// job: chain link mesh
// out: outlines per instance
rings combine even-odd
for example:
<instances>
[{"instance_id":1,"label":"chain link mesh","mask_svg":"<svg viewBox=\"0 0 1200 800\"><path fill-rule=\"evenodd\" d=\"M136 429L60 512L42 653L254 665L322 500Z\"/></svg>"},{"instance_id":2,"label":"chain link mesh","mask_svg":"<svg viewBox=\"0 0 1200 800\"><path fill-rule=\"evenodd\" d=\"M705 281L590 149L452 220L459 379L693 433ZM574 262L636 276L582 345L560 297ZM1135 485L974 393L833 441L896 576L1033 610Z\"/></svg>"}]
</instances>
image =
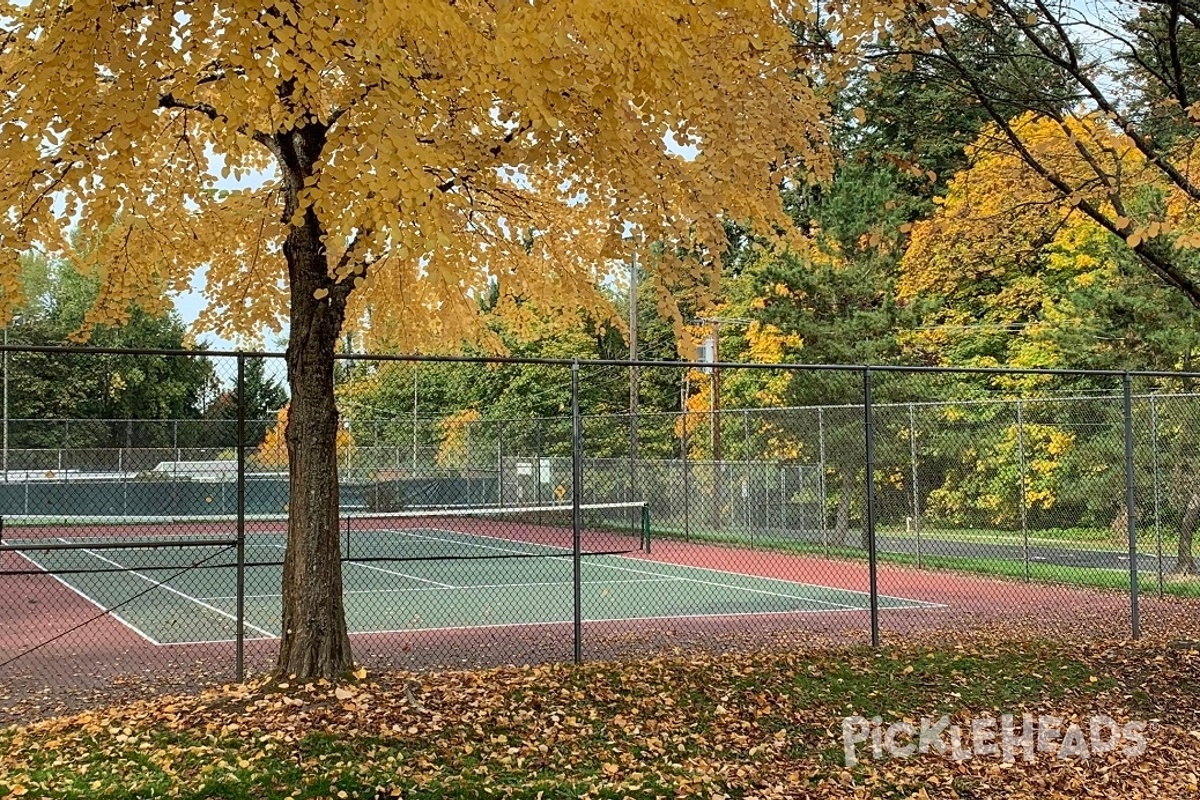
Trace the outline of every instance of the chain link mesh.
<instances>
[{"instance_id":1,"label":"chain link mesh","mask_svg":"<svg viewBox=\"0 0 1200 800\"><path fill-rule=\"evenodd\" d=\"M1172 619L1198 608L1192 537L1200 515L1195 443L1200 404L1186 376L825 369L722 364L719 375L679 365L410 361L356 356L338 362L340 530L347 613L356 659L369 666L430 667L648 655L668 651L898 640L909 636L954 636L971 627L1006 626L1043 635L1103 636L1169 629ZM82 418L65 407L38 419L6 418L0 504L0 669L8 705L33 694L70 699L117 685L166 688L227 680L271 668L279 635L282 557L287 540L288 472L283 409L255 407L238 389L247 356L107 354L113 376L153 376L168 358L192 361L206 376L177 419ZM498 387L490 404L466 404L472 385ZM282 359L266 358L265 377L283 384ZM630 370L638 370L642 392L629 398ZM14 352L12 358L54 358L54 354Z\"/></svg>"}]
</instances>

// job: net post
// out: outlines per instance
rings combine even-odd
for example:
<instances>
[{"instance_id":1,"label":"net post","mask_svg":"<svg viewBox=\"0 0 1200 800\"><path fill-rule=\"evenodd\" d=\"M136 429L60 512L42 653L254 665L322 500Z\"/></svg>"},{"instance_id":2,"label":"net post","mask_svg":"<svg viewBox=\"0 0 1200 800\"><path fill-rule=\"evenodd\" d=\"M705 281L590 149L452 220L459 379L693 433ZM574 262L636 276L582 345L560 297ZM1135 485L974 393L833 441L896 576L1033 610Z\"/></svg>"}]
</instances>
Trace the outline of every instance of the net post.
<instances>
[{"instance_id":1,"label":"net post","mask_svg":"<svg viewBox=\"0 0 1200 800\"><path fill-rule=\"evenodd\" d=\"M1132 409L1132 382L1130 373L1126 371L1123 376L1123 403L1126 509L1130 572L1130 593L1131 627L1132 639L1137 640L1140 636L1139 595L1139 576L1137 558L1137 538L1135 512L1136 495L1135 488L1133 426Z\"/></svg>"},{"instance_id":2,"label":"net post","mask_svg":"<svg viewBox=\"0 0 1200 800\"><path fill-rule=\"evenodd\" d=\"M870 367L863 367L865 448L866 468L866 497L865 520L868 552L871 641L873 648L880 645L879 616L878 574L875 521L874 453L873 406L871 371Z\"/></svg>"},{"instance_id":3,"label":"net post","mask_svg":"<svg viewBox=\"0 0 1200 800\"><path fill-rule=\"evenodd\" d=\"M573 651L574 663L582 663L582 596L581 573L581 536L582 520L581 499L582 477L582 428L580 412L579 383L579 362L576 358L571 365L572 452L572 554L573 576Z\"/></svg>"},{"instance_id":4,"label":"net post","mask_svg":"<svg viewBox=\"0 0 1200 800\"><path fill-rule=\"evenodd\" d=\"M641 506L641 521L643 544L643 549L645 553L650 554L651 550L651 537L650 526L649 503L643 503Z\"/></svg>"},{"instance_id":5,"label":"net post","mask_svg":"<svg viewBox=\"0 0 1200 800\"><path fill-rule=\"evenodd\" d=\"M246 499L245 414L245 355L239 352L237 356L237 533L236 558L237 562L236 577L236 657L236 676L239 683L245 680L244 658L245 620L245 503Z\"/></svg>"}]
</instances>

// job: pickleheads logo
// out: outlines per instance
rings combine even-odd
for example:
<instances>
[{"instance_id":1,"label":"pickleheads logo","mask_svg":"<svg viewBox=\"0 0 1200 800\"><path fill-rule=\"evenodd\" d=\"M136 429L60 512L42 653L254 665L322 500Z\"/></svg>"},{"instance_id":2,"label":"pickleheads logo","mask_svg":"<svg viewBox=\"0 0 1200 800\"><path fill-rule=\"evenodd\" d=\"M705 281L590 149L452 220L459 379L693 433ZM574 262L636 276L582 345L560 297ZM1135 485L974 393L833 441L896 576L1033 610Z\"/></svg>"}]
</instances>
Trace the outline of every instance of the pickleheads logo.
<instances>
[{"instance_id":1,"label":"pickleheads logo","mask_svg":"<svg viewBox=\"0 0 1200 800\"><path fill-rule=\"evenodd\" d=\"M980 757L995 757L1008 764L1020 759L1030 763L1041 753L1061 760L1082 759L1120 749L1127 758L1141 756L1146 750L1146 723L1139 721L1120 723L1105 715L1097 715L1081 722L1068 721L1055 715L1025 713L1018 718L1008 713L999 717L984 716L953 724L945 714L939 718L923 717L917 725L907 721L893 722L885 726L881 717L867 718L856 716L843 718L841 725L846 767L855 765L867 751L873 760L910 757L919 754L932 753L944 755L958 762Z\"/></svg>"}]
</instances>

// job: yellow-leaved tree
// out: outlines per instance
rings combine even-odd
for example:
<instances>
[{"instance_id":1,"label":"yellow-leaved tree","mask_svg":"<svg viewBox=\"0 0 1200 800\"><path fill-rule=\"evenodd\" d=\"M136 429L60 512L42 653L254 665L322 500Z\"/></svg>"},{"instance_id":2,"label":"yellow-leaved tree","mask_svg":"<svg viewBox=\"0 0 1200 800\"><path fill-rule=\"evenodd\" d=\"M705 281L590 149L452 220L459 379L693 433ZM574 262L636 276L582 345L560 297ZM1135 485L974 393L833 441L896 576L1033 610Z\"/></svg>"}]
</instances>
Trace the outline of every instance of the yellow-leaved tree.
<instances>
[{"instance_id":1,"label":"yellow-leaved tree","mask_svg":"<svg viewBox=\"0 0 1200 800\"><path fill-rule=\"evenodd\" d=\"M344 619L337 530L335 347L344 324L357 325L366 341L407 349L474 336L475 298L490 280L498 282L500 307L528 301L549 312L596 306L597 273L629 234L711 262L724 246L723 220L736 218L785 228L778 189L791 175L824 168L824 97L847 72L835 59L852 53L898 5L891 0L824 5L766 0L639 0L165 0L0 0L0 153L0 322L20 302L16 258L27 249L70 254L69 225L104 234L98 247L75 256L97 269L104 287L92 318L120 322L133 298L160 307L204 266L209 307L201 321L229 336L287 323L290 409L286 433L291 492L278 672L305 678L341 676L353 663ZM664 276L703 278L705 273L666 256L655 263Z\"/></svg>"},{"instance_id":2,"label":"yellow-leaved tree","mask_svg":"<svg viewBox=\"0 0 1200 800\"><path fill-rule=\"evenodd\" d=\"M1036 153L1041 164L1079 189L1068 197L1029 164L1015 146L992 125L966 150L971 165L953 178L933 217L914 224L910 244L901 260L897 294L902 302L915 302L924 313L923 328L902 336L902 346L928 359L954 365L1058 368L1081 353L1065 354L1051 335L1057 329L1077 329L1090 324L1087 288L1116 286L1120 275L1118 258L1136 258L1146 265L1148 257L1182 275L1194 274L1200 232L1195 205L1146 163L1144 156L1101 114L1058 121L1028 113L1007 123L1025 151ZM1082 207L1115 221L1117 234ZM1155 298L1159 303L1184 297L1171 292ZM1105 183L1094 179L1097 170L1114 177ZM1032 386L1042 380L1028 377L1015 380Z\"/></svg>"}]
</instances>

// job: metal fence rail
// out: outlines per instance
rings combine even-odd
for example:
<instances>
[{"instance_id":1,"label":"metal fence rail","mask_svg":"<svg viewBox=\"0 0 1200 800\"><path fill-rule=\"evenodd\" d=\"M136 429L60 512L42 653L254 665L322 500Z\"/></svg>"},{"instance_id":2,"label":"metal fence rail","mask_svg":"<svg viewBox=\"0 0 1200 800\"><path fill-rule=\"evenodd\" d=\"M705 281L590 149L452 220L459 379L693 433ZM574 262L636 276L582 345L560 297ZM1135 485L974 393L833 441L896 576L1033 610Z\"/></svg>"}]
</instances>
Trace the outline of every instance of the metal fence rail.
<instances>
[{"instance_id":1,"label":"metal fence rail","mask_svg":"<svg viewBox=\"0 0 1200 800\"><path fill-rule=\"evenodd\" d=\"M743 364L721 365L723 407L711 408L713 375L681 364L500 359L412 359L356 355L341 380L403 368L403 381L477 381L479 368L500 386L535 368L526 417L490 406L464 407L444 391L402 395L388 414L347 405L339 461L345 603L356 656L369 665L416 667L639 655L689 647L758 647L822 641L877 643L915 631L956 636L968 627L1026 623L1049 635L1135 635L1200 609L1191 538L1200 520L1200 399L1184 375L1026 371L968 371ZM57 419L4 419L5 464L0 494L0 676L6 685L39 691L139 680L156 686L225 680L270 667L279 632L282 553L286 545L289 473L277 419L247 416L244 400L246 354L186 354L166 357L207 358L223 388L222 419L201 402L185 420L84 419L65 408ZM642 393L659 386L659 407L633 415L619 405L636 370ZM52 359L53 348L25 352ZM120 351L134 365L140 352Z\"/></svg>"}]
</instances>

